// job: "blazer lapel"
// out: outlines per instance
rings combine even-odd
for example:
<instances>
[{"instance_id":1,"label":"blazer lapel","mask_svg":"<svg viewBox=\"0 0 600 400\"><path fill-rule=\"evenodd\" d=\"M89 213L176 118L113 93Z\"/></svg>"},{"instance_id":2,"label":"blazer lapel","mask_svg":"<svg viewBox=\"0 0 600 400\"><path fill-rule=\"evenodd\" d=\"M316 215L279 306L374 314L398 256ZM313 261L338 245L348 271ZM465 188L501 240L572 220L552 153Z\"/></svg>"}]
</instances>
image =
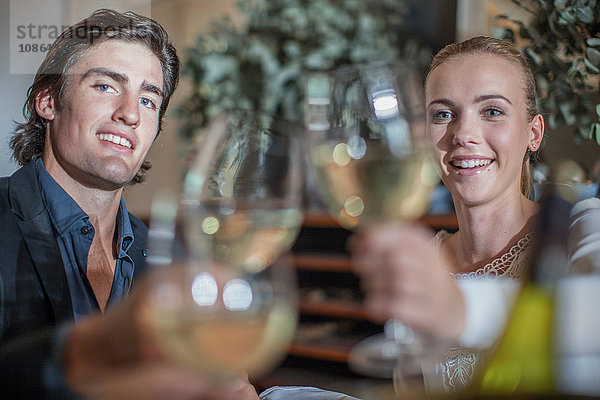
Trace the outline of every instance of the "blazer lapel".
<instances>
[{"instance_id":1,"label":"blazer lapel","mask_svg":"<svg viewBox=\"0 0 600 400\"><path fill-rule=\"evenodd\" d=\"M9 194L12 211L19 217L19 227L39 277L41 284L45 291L52 306L56 322L73 319L72 304L65 271L58 245L54 237L51 223L40 193L34 161L23 167L12 175L9 182Z\"/></svg>"}]
</instances>

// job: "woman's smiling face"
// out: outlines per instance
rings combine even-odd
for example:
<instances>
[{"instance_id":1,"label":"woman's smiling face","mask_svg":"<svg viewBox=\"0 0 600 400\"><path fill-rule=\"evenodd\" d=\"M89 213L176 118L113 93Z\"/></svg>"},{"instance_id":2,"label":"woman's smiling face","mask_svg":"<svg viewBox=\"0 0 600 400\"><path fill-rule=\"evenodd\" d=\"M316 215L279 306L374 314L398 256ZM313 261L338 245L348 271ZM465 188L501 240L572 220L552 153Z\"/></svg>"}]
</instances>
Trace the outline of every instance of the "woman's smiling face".
<instances>
[{"instance_id":1,"label":"woman's smiling face","mask_svg":"<svg viewBox=\"0 0 600 400\"><path fill-rule=\"evenodd\" d=\"M537 117L531 122L527 116L521 67L498 55L487 53L461 55L448 59L431 71L427 79L425 89L427 112L427 131L434 142L444 184L451 192L455 201L460 201L467 205L475 205L503 198L508 195L520 195L521 169L524 156L533 134L534 125L540 121Z\"/></svg>"}]
</instances>

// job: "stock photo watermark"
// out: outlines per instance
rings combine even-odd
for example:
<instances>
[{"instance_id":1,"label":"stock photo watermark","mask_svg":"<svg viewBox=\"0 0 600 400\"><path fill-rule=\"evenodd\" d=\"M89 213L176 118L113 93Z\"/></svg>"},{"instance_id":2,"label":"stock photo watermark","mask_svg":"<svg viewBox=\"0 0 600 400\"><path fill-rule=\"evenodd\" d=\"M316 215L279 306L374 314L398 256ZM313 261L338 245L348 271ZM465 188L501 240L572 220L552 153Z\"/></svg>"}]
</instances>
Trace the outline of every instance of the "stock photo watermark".
<instances>
[{"instance_id":1,"label":"stock photo watermark","mask_svg":"<svg viewBox=\"0 0 600 400\"><path fill-rule=\"evenodd\" d=\"M49 50L52 42L69 27L66 25L59 26L53 25L38 25L31 23L27 25L18 25L16 28L16 39L21 41L18 45L18 53L29 52L45 52Z\"/></svg>"},{"instance_id":2,"label":"stock photo watermark","mask_svg":"<svg viewBox=\"0 0 600 400\"><path fill-rule=\"evenodd\" d=\"M120 32L129 31L133 29L132 23L121 25L99 27L85 24L74 30L68 31L70 25L81 18L77 18L72 21L66 16L73 14L73 10L69 9L70 2L59 0L54 1L34 0L11 0L10 5L10 74L35 74L53 43L59 36L63 34L78 38L87 40L92 44L97 39L106 35L118 37ZM137 0L138 6L141 1L150 4L150 0ZM80 17L82 18L88 15L92 11Z\"/></svg>"}]
</instances>

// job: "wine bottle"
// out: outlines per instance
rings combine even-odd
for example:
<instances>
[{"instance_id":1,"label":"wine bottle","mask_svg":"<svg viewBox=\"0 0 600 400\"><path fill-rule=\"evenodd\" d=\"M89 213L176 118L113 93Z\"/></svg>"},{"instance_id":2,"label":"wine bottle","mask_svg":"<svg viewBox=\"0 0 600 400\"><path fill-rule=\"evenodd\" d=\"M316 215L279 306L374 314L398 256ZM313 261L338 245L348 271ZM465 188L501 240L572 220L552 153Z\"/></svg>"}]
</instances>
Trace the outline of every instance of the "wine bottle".
<instances>
[{"instance_id":1,"label":"wine bottle","mask_svg":"<svg viewBox=\"0 0 600 400\"><path fill-rule=\"evenodd\" d=\"M569 225L569 215L572 204L566 188L548 185L541 200L541 207L538 215L531 261L511 316L503 336L474 381L472 388L478 395L509 396L517 394L549 394L555 392L554 342L553 335L554 313L554 284L565 272L568 264L566 244L566 238Z\"/></svg>"}]
</instances>

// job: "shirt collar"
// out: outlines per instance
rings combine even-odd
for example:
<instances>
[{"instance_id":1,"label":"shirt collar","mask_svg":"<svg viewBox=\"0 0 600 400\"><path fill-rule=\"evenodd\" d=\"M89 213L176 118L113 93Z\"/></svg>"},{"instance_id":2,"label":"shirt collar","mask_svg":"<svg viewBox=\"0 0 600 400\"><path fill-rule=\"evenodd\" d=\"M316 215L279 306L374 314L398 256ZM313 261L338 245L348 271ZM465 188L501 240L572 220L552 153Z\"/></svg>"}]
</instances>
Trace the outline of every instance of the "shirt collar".
<instances>
[{"instance_id":1,"label":"shirt collar","mask_svg":"<svg viewBox=\"0 0 600 400\"><path fill-rule=\"evenodd\" d=\"M134 240L133 231L131 223L124 199L121 197L119 210L117 217L117 229L119 230L118 235L119 238L118 247L120 250L119 258L124 257L126 253L130 248Z\"/></svg>"},{"instance_id":2,"label":"shirt collar","mask_svg":"<svg viewBox=\"0 0 600 400\"><path fill-rule=\"evenodd\" d=\"M73 199L54 179L47 171L40 156L36 161L36 168L42 197L50 215L55 229L60 236L69 230L72 225L77 222L84 219L89 220L88 216Z\"/></svg>"},{"instance_id":3,"label":"shirt collar","mask_svg":"<svg viewBox=\"0 0 600 400\"><path fill-rule=\"evenodd\" d=\"M69 230L72 225L78 221L83 220L89 220L89 216L85 213L75 201L54 179L47 171L40 156L35 162L38 178L43 200L47 208L53 222L54 227L59 235L62 235ZM133 231L131 223L124 199L121 196L116 225L118 237L119 258L124 257L134 241Z\"/></svg>"}]
</instances>

